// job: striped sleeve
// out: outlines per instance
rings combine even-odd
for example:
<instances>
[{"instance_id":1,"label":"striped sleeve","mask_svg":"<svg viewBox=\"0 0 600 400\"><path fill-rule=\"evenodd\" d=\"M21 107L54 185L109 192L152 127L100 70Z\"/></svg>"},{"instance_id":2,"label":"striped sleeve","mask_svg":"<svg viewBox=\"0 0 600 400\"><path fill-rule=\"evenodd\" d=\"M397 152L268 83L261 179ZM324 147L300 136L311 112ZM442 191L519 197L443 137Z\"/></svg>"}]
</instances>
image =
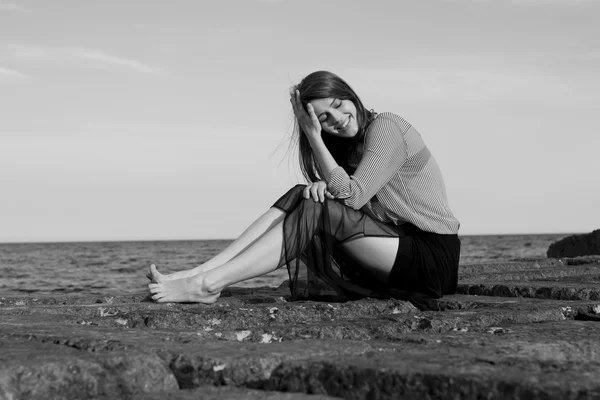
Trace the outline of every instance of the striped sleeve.
<instances>
[{"instance_id":1,"label":"striped sleeve","mask_svg":"<svg viewBox=\"0 0 600 400\"><path fill-rule=\"evenodd\" d=\"M340 166L331 171L328 184L328 189L336 198L340 199L348 206L357 210L361 208L389 181L402 165L407 157L407 150L403 132L399 124L391 117L385 114L380 114L371 124L365 138L365 147L362 159L358 165L354 175L350 176Z\"/></svg>"}]
</instances>

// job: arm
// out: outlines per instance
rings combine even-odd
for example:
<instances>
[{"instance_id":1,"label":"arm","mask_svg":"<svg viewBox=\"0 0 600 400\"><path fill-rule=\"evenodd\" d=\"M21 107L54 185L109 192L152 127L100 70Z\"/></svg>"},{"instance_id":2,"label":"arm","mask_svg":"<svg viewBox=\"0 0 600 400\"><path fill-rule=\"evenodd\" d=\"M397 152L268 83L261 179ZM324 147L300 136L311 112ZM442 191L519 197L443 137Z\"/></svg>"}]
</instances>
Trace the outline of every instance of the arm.
<instances>
[{"instance_id":1,"label":"arm","mask_svg":"<svg viewBox=\"0 0 600 400\"><path fill-rule=\"evenodd\" d=\"M297 90L291 94L292 107L300 125L309 142L316 160L328 184L327 188L335 198L343 199L345 204L355 209L360 209L384 186L403 163L406 158L406 146L401 128L392 118L381 115L372 123L366 141L365 151L354 176L350 178L344 170L337 163L324 143L321 134L321 126L311 104L308 104L305 111L300 100L300 94ZM309 197L307 192L304 197Z\"/></svg>"},{"instance_id":2,"label":"arm","mask_svg":"<svg viewBox=\"0 0 600 400\"><path fill-rule=\"evenodd\" d=\"M331 173L337 168L341 169L335 160L326 146L323 141L322 136L318 135L320 136L314 137L309 137L309 142L316 160L321 170L325 176L321 177L329 184Z\"/></svg>"},{"instance_id":3,"label":"arm","mask_svg":"<svg viewBox=\"0 0 600 400\"><path fill-rule=\"evenodd\" d=\"M341 167L337 166L329 172L328 181L328 188L335 198L342 199L345 204L354 209L360 209L391 179L393 175L403 164L407 156L406 145L402 131L398 123L388 116L380 115L369 128L369 133L366 139L364 154L353 176L349 176Z\"/></svg>"},{"instance_id":4,"label":"arm","mask_svg":"<svg viewBox=\"0 0 600 400\"><path fill-rule=\"evenodd\" d=\"M328 182L331 171L339 166L325 145L322 138L322 127L315 113L312 105L308 104L305 111L301 103L299 90L290 93L290 100L297 120L307 138L312 149L316 160L325 177L320 177Z\"/></svg>"}]
</instances>

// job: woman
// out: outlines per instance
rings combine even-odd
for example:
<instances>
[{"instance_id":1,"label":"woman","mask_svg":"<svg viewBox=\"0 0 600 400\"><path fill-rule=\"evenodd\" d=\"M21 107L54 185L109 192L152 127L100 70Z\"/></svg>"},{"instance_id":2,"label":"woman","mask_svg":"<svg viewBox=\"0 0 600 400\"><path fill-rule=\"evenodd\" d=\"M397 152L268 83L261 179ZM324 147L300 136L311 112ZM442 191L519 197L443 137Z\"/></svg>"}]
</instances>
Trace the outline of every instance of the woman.
<instances>
[{"instance_id":1,"label":"woman","mask_svg":"<svg viewBox=\"0 0 600 400\"><path fill-rule=\"evenodd\" d=\"M456 291L460 243L457 235L459 223L449 208L444 184L439 167L416 130L402 118L392 113L377 114L366 109L351 87L334 73L319 71L306 76L292 91L290 100L296 117L295 132L298 136L300 164L309 185L297 185L284 195L223 252L199 267L166 275L160 274L152 264L148 275L151 298L159 302L215 302L224 287L271 272L283 265L287 265L293 299L318 294L324 287L333 289L338 298L357 299L362 297L397 298L410 300L421 309L435 308L435 302L431 300Z\"/></svg>"}]
</instances>

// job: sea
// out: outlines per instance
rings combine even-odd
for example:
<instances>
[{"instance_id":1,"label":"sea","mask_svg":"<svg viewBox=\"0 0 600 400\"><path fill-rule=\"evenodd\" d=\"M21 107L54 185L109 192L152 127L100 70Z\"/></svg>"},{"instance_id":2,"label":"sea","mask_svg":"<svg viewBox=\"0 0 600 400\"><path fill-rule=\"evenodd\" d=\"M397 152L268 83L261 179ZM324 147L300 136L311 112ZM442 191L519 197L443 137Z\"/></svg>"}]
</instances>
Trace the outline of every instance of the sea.
<instances>
[{"instance_id":1,"label":"sea","mask_svg":"<svg viewBox=\"0 0 600 400\"><path fill-rule=\"evenodd\" d=\"M232 240L187 240L183 241L143 241L44 243L0 243L0 296L64 294L71 295L112 295L134 293L147 290L148 281L145 275L150 265L154 263L161 272L171 272L194 267L205 262L224 249ZM508 260L545 258L547 249L552 242L573 234L522 234L518 235L462 235L460 265L500 262ZM287 269L281 268L273 273L237 284L244 287L269 286L279 286L287 277Z\"/></svg>"}]
</instances>

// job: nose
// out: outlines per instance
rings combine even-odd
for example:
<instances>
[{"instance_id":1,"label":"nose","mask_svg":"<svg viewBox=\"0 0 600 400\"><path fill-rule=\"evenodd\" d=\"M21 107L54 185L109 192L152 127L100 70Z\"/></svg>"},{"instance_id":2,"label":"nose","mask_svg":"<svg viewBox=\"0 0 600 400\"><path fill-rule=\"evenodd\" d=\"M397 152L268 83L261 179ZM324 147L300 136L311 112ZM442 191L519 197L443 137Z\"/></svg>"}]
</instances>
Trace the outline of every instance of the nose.
<instances>
[{"instance_id":1,"label":"nose","mask_svg":"<svg viewBox=\"0 0 600 400\"><path fill-rule=\"evenodd\" d=\"M330 115L332 119L332 124L335 125L340 122L343 116L343 113L336 109L334 109L330 111Z\"/></svg>"}]
</instances>

